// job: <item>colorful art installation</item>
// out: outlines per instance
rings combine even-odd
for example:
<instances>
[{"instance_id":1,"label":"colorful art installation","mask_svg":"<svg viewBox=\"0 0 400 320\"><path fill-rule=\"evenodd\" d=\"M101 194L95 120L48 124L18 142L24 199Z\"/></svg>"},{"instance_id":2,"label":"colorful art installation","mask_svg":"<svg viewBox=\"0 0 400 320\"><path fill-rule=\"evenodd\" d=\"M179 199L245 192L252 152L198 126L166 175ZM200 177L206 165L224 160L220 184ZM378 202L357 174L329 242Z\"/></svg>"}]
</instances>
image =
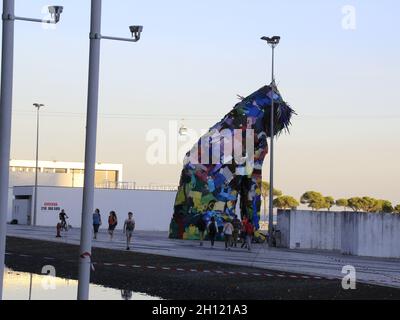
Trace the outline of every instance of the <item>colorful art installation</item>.
<instances>
[{"instance_id":1,"label":"colorful art installation","mask_svg":"<svg viewBox=\"0 0 400 320\"><path fill-rule=\"evenodd\" d=\"M193 147L186 155L174 206L173 216L170 224L169 237L175 239L199 239L199 219L203 219L207 225L214 215L219 231L222 231L224 221L232 220L236 213L242 220L245 216L252 222L257 231L259 227L261 196L262 166L268 151L267 138L278 135L283 131L288 131L294 111L284 101L275 85L263 87L246 98L241 97L241 101L219 122L210 129ZM272 99L274 99L274 134L270 131L271 108ZM236 208L238 202L240 211Z\"/></svg>"}]
</instances>

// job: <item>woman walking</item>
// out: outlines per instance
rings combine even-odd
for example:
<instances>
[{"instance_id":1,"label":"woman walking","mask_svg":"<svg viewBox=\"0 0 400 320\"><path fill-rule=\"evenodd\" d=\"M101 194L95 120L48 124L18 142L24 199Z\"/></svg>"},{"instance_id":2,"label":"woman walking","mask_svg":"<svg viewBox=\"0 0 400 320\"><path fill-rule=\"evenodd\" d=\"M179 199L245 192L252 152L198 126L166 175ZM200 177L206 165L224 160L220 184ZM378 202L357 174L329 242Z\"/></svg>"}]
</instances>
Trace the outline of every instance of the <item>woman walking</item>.
<instances>
[{"instance_id":1,"label":"woman walking","mask_svg":"<svg viewBox=\"0 0 400 320\"><path fill-rule=\"evenodd\" d=\"M234 228L231 222L230 221L226 221L224 225L223 229L225 244L225 250L230 250L232 240L232 236L234 229Z\"/></svg>"},{"instance_id":2,"label":"woman walking","mask_svg":"<svg viewBox=\"0 0 400 320\"><path fill-rule=\"evenodd\" d=\"M217 232L218 229L216 224L215 219L214 217L211 217L211 220L209 224L207 230L208 228L208 235L211 242L211 247L214 248L214 244Z\"/></svg>"},{"instance_id":3,"label":"woman walking","mask_svg":"<svg viewBox=\"0 0 400 320\"><path fill-rule=\"evenodd\" d=\"M108 232L110 236L110 239L112 242L113 238L113 234L116 227L118 223L117 215L116 215L115 211L111 211L108 219L109 229L108 227Z\"/></svg>"},{"instance_id":4,"label":"woman walking","mask_svg":"<svg viewBox=\"0 0 400 320\"><path fill-rule=\"evenodd\" d=\"M246 226L246 242L249 253L251 250L251 245L254 233L254 227L251 221L247 221Z\"/></svg>"},{"instance_id":5,"label":"woman walking","mask_svg":"<svg viewBox=\"0 0 400 320\"><path fill-rule=\"evenodd\" d=\"M203 246L204 237L206 229L206 224L202 216L201 215L197 223L197 227L199 231L200 242L200 246Z\"/></svg>"},{"instance_id":6,"label":"woman walking","mask_svg":"<svg viewBox=\"0 0 400 320\"><path fill-rule=\"evenodd\" d=\"M94 239L97 239L97 234L99 230L100 225L102 224L101 219L100 210L98 209L97 208L93 214L93 223L94 235Z\"/></svg>"}]
</instances>

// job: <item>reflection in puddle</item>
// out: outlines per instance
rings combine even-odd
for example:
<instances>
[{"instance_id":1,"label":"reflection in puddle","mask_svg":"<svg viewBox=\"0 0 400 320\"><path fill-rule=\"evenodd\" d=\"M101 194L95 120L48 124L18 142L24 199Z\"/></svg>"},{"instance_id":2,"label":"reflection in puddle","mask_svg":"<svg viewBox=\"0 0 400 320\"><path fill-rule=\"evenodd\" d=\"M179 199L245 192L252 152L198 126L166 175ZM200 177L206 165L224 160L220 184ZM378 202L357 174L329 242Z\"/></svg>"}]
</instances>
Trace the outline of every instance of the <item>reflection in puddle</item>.
<instances>
[{"instance_id":1,"label":"reflection in puddle","mask_svg":"<svg viewBox=\"0 0 400 320\"><path fill-rule=\"evenodd\" d=\"M76 280L72 280L43 275L39 275L15 271L6 268L4 275L4 285L3 296L4 300L76 300L78 283ZM161 300L161 298L155 297L142 293L133 292L129 290L123 290L113 289L91 284L90 287L90 300Z\"/></svg>"}]
</instances>

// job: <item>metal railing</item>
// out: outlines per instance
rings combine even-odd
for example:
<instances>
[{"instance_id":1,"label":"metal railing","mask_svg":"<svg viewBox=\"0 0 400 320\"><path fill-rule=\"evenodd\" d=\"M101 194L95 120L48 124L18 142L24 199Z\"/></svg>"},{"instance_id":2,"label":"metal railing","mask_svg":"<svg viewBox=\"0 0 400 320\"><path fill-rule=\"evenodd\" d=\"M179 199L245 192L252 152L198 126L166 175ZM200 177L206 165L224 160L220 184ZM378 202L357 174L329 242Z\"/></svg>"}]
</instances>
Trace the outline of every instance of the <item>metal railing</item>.
<instances>
[{"instance_id":1,"label":"metal railing","mask_svg":"<svg viewBox=\"0 0 400 320\"><path fill-rule=\"evenodd\" d=\"M136 182L125 182L107 181L102 182L104 183L98 184L97 183L96 188L103 189L109 189L130 190L141 190L162 191L175 191L179 188L175 185L156 185L152 184L148 185L139 185L138 186Z\"/></svg>"}]
</instances>

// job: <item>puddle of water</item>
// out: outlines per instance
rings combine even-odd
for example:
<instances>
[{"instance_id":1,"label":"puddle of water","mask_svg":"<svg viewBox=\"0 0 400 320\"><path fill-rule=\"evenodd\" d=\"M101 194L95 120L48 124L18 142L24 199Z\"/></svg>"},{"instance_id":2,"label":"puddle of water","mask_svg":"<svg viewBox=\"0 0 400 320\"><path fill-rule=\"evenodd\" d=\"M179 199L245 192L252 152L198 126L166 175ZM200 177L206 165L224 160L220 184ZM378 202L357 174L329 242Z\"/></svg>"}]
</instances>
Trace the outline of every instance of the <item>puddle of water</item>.
<instances>
[{"instance_id":1,"label":"puddle of water","mask_svg":"<svg viewBox=\"0 0 400 320\"><path fill-rule=\"evenodd\" d=\"M4 300L76 300L78 283L76 280L71 280L44 275L40 275L14 271L7 268L4 274L4 285L3 296ZM147 295L148 294L134 292L127 290L121 290L108 288L97 285L90 284L90 300L161 300L161 298Z\"/></svg>"}]
</instances>

